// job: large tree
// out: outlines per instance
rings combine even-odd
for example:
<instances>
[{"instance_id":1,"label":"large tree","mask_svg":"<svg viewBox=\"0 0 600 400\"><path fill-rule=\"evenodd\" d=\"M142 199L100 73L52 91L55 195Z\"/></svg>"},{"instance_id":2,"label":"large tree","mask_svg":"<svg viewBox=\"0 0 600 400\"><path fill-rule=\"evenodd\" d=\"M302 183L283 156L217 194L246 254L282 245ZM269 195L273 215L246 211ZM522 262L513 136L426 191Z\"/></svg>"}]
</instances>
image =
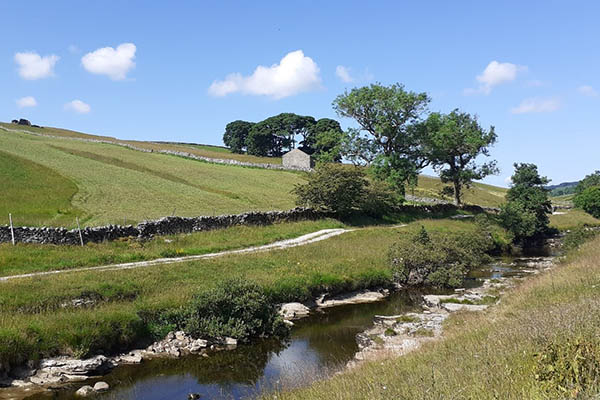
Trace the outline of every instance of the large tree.
<instances>
[{"instance_id":1,"label":"large tree","mask_svg":"<svg viewBox=\"0 0 600 400\"><path fill-rule=\"evenodd\" d=\"M319 161L328 162L340 162L342 158L342 148L346 135L342 129L338 121L327 118L323 118L318 120L315 124L310 127L308 136L301 144L301 149L309 154L313 154Z\"/></svg>"},{"instance_id":2,"label":"large tree","mask_svg":"<svg viewBox=\"0 0 600 400\"><path fill-rule=\"evenodd\" d=\"M291 113L282 113L268 118L255 124L249 134L247 140L248 152L249 154L265 156L281 156L284 152L296 148L297 136L303 137L301 143L307 140L311 126L315 124L315 118L308 116L302 116Z\"/></svg>"},{"instance_id":3,"label":"large tree","mask_svg":"<svg viewBox=\"0 0 600 400\"><path fill-rule=\"evenodd\" d=\"M240 120L236 120L226 125L225 132L223 136L223 141L226 146L230 148L232 152L237 153L243 153L246 148L246 140L248 136L250 131L255 124L253 122L249 122Z\"/></svg>"},{"instance_id":4,"label":"large tree","mask_svg":"<svg viewBox=\"0 0 600 400\"><path fill-rule=\"evenodd\" d=\"M482 128L475 117L456 109L449 114L431 113L425 124L426 134L421 135L425 141L428 154L428 158L444 183L452 183L455 205L461 206L463 189L470 186L473 180L479 180L491 174L497 174L496 161L480 164L476 164L476 158L482 155L489 156L489 147L496 142L497 137L493 125L488 131Z\"/></svg>"},{"instance_id":5,"label":"large tree","mask_svg":"<svg viewBox=\"0 0 600 400\"><path fill-rule=\"evenodd\" d=\"M552 212L551 202L548 197L548 190L544 187L551 181L547 178L539 175L536 164L518 163L514 163L515 173L511 178L512 185L506 196L507 203L501 207L500 218L503 226L513 234L515 242L526 243L547 233L548 229L549 219L548 215Z\"/></svg>"},{"instance_id":6,"label":"large tree","mask_svg":"<svg viewBox=\"0 0 600 400\"><path fill-rule=\"evenodd\" d=\"M582 193L584 190L590 187L600 186L600 170L599 172L598 170L593 173L587 176L579 182L575 189L575 193L578 194Z\"/></svg>"},{"instance_id":7,"label":"large tree","mask_svg":"<svg viewBox=\"0 0 600 400\"><path fill-rule=\"evenodd\" d=\"M383 86L379 84L374 84L365 87L355 88L337 97L332 104L339 116L354 118L363 131L367 132L377 147L378 154L373 164L377 176L387 180L397 188L403 191L405 182L415 182L418 176L419 171L429 163L423 151L418 135L420 130L415 127L421 121L430 100L426 93L417 93L405 90L403 85L399 84L388 86Z\"/></svg>"}]
</instances>

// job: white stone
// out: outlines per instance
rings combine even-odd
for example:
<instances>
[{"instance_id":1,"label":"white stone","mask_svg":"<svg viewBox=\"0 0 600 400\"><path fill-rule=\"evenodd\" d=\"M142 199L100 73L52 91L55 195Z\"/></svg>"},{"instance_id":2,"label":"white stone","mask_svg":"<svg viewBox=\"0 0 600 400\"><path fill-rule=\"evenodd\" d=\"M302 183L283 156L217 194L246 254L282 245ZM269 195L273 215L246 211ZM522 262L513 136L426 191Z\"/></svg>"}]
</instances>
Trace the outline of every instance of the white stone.
<instances>
[{"instance_id":1,"label":"white stone","mask_svg":"<svg viewBox=\"0 0 600 400\"><path fill-rule=\"evenodd\" d=\"M110 386L105 382L101 381L99 382L98 382L94 385L93 390L97 392L103 392L109 390Z\"/></svg>"},{"instance_id":2,"label":"white stone","mask_svg":"<svg viewBox=\"0 0 600 400\"><path fill-rule=\"evenodd\" d=\"M75 392L75 395L83 397L86 397L91 395L96 392L94 392L94 388L88 385L82 387Z\"/></svg>"},{"instance_id":3,"label":"white stone","mask_svg":"<svg viewBox=\"0 0 600 400\"><path fill-rule=\"evenodd\" d=\"M309 315L310 311L308 307L301 303L295 302L287 303L282 305L279 312L285 320L293 320L305 317Z\"/></svg>"}]
</instances>

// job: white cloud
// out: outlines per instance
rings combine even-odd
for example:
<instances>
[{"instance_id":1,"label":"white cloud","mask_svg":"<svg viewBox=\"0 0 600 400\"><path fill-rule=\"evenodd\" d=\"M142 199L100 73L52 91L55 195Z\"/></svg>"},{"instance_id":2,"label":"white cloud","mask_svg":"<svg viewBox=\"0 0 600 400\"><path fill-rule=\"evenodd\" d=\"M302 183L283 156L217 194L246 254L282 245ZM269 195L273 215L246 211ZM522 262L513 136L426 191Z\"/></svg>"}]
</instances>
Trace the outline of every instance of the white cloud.
<instances>
[{"instance_id":1,"label":"white cloud","mask_svg":"<svg viewBox=\"0 0 600 400\"><path fill-rule=\"evenodd\" d=\"M319 88L321 81L319 67L310 57L306 57L301 49L289 53L282 58L280 62L269 67L263 66L258 66L251 76L244 76L239 73L231 73L223 80L213 82L208 90L211 95L221 97L237 92L253 95L263 95L279 99Z\"/></svg>"},{"instance_id":2,"label":"white cloud","mask_svg":"<svg viewBox=\"0 0 600 400\"><path fill-rule=\"evenodd\" d=\"M591 86L587 85L582 85L577 89L580 94L591 97L595 97L598 96L598 92Z\"/></svg>"},{"instance_id":3,"label":"white cloud","mask_svg":"<svg viewBox=\"0 0 600 400\"><path fill-rule=\"evenodd\" d=\"M497 61L492 61L487 65L482 74L477 76L476 79L480 84L477 89L468 88L463 91L466 95L482 93L487 95L490 94L493 88L499 85L513 81L516 79L518 73L528 70L526 66L521 66L510 63L501 63Z\"/></svg>"},{"instance_id":4,"label":"white cloud","mask_svg":"<svg viewBox=\"0 0 600 400\"><path fill-rule=\"evenodd\" d=\"M336 68L336 76L341 80L346 83L354 82L354 78L350 75L350 68L340 65L339 64Z\"/></svg>"},{"instance_id":5,"label":"white cloud","mask_svg":"<svg viewBox=\"0 0 600 400\"><path fill-rule=\"evenodd\" d=\"M504 183L510 185L512 184L512 178L511 176L507 176L506 178L505 176Z\"/></svg>"},{"instance_id":6,"label":"white cloud","mask_svg":"<svg viewBox=\"0 0 600 400\"><path fill-rule=\"evenodd\" d=\"M523 100L518 106L511 109L511 113L516 114L532 113L551 112L558 110L560 107L560 103L559 99L555 98L529 98Z\"/></svg>"},{"instance_id":7,"label":"white cloud","mask_svg":"<svg viewBox=\"0 0 600 400\"><path fill-rule=\"evenodd\" d=\"M16 100L16 103L19 108L32 107L33 107L37 106L37 102L35 98L31 96L27 96Z\"/></svg>"},{"instance_id":8,"label":"white cloud","mask_svg":"<svg viewBox=\"0 0 600 400\"><path fill-rule=\"evenodd\" d=\"M20 76L24 79L31 80L46 78L55 75L53 70L56 63L60 58L56 55L50 55L43 57L34 52L24 52L22 53L16 53L14 57L15 62L19 65L18 71Z\"/></svg>"},{"instance_id":9,"label":"white cloud","mask_svg":"<svg viewBox=\"0 0 600 400\"><path fill-rule=\"evenodd\" d=\"M86 103L78 99L77 99L65 104L64 109L69 111L73 111L82 114L86 114L90 112L91 110L91 106Z\"/></svg>"},{"instance_id":10,"label":"white cloud","mask_svg":"<svg viewBox=\"0 0 600 400\"><path fill-rule=\"evenodd\" d=\"M136 46L132 43L123 43L116 48L108 47L100 48L92 52L85 54L81 59L83 67L89 72L95 74L105 75L109 77L113 80L121 80L125 79L128 72L137 65L134 62L136 50Z\"/></svg>"}]
</instances>

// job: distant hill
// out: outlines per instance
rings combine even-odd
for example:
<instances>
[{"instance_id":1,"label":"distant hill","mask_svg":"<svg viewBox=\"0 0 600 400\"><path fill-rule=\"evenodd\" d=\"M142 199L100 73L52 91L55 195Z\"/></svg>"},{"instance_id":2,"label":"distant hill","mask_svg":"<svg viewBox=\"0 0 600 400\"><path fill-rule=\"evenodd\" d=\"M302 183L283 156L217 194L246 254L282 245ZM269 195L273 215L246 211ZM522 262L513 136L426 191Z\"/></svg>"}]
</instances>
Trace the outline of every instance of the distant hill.
<instances>
[{"instance_id":1,"label":"distant hill","mask_svg":"<svg viewBox=\"0 0 600 400\"><path fill-rule=\"evenodd\" d=\"M212 158L229 158L241 161L280 164L281 158L254 157L243 154L233 154L227 148L205 145L141 141L129 141L49 127L39 128L0 122L0 176L3 186L3 194L0 198L0 225L7 223L8 213L12 213L13 220L16 225L74 226L77 216L85 226L108 224L128 224L169 215L190 216L235 213L256 210L289 209L295 207L295 197L291 192L295 185L305 182L305 174L297 172L216 164L159 153L155 150L177 150ZM482 184L476 184L465 192L464 202L486 206L497 206L504 201L506 189ZM437 177L420 176L418 187L407 191L417 197L449 199L441 195L442 184ZM144 152L125 147L127 144L155 152ZM80 139L102 140L109 143L86 141Z\"/></svg>"},{"instance_id":2,"label":"distant hill","mask_svg":"<svg viewBox=\"0 0 600 400\"><path fill-rule=\"evenodd\" d=\"M550 190L550 195L553 196L562 196L572 194L575 192L575 189L579 182L580 181L576 181L574 182L565 182L555 185L551 185L547 186L547 189Z\"/></svg>"}]
</instances>

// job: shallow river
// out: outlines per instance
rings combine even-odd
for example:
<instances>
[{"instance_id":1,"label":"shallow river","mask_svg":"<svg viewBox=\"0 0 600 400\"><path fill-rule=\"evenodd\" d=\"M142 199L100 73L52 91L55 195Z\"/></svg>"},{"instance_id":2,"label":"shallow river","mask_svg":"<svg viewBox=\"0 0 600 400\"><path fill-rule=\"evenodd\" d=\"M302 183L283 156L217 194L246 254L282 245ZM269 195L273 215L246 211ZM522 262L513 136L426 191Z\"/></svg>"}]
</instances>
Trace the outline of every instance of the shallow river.
<instances>
[{"instance_id":1,"label":"shallow river","mask_svg":"<svg viewBox=\"0 0 600 400\"><path fill-rule=\"evenodd\" d=\"M189 356L177 359L158 359L146 361L139 365L121 366L101 379L111 385L111 391L94 399L104 399L185 400L191 392L200 394L202 399L235 399L251 397L279 388L289 388L306 384L325 377L341 368L352 359L358 348L355 339L356 334L372 326L374 314L391 315L420 310L421 297L418 292L402 291L391 295L385 300L377 303L336 307L296 322L289 339L284 343L268 340L240 346L235 350L212 353L209 357ZM485 278L527 275L527 259L503 258L471 273L466 286L475 287ZM76 399L74 392L81 384L56 392L36 395L29 399ZM547 250L527 256L548 256ZM94 381L88 381L84 383L93 385Z\"/></svg>"}]
</instances>

